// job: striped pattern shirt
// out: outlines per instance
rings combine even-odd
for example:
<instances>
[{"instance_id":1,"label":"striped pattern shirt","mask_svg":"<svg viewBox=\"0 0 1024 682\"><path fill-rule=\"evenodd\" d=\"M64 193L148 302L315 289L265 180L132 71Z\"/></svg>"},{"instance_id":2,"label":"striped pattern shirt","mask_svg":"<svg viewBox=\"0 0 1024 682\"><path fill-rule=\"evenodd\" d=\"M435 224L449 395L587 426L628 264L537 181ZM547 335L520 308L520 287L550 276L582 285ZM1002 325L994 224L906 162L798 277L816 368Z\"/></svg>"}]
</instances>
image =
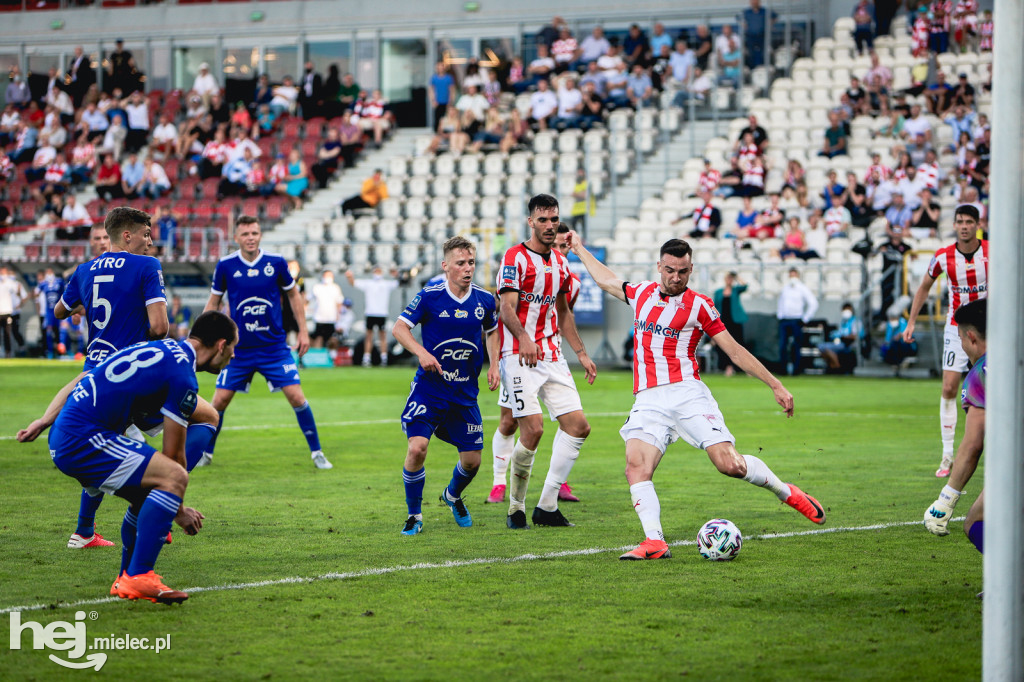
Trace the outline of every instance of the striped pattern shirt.
<instances>
[{"instance_id":1,"label":"striped pattern shirt","mask_svg":"<svg viewBox=\"0 0 1024 682\"><path fill-rule=\"evenodd\" d=\"M567 259L559 252L553 249L548 255L542 255L530 249L522 243L506 251L498 273L497 286L499 295L509 291L519 291L517 315L526 332L540 347L539 360L555 362L560 358L560 339L556 308L556 299L559 294L565 294L570 299L572 276ZM499 333L501 341L501 358L520 353L519 340L499 321Z\"/></svg>"},{"instance_id":2,"label":"striped pattern shirt","mask_svg":"<svg viewBox=\"0 0 1024 682\"><path fill-rule=\"evenodd\" d=\"M927 274L935 279L944 272L949 280L950 302L947 314L947 325L956 326L953 315L960 305L987 297L989 250L987 240L981 240L979 249L970 254L963 254L956 247L955 243L938 249L929 264Z\"/></svg>"},{"instance_id":3,"label":"striped pattern shirt","mask_svg":"<svg viewBox=\"0 0 1024 682\"><path fill-rule=\"evenodd\" d=\"M714 336L726 330L711 299L688 288L678 295L670 297L661 293L660 284L652 281L644 281L635 284L626 282L622 285L627 301L634 311L634 394L646 389L687 380L700 380L698 363L694 353L703 333Z\"/></svg>"}]
</instances>

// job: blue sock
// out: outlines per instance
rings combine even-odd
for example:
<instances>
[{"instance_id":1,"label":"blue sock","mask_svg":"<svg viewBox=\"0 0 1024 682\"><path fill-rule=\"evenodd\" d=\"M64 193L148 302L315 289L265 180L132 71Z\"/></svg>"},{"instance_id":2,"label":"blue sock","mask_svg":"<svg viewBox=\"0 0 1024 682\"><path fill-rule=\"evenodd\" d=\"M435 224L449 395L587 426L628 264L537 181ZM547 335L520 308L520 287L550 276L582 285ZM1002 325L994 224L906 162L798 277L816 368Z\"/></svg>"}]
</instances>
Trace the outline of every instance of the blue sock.
<instances>
[{"instance_id":1,"label":"blue sock","mask_svg":"<svg viewBox=\"0 0 1024 682\"><path fill-rule=\"evenodd\" d=\"M409 515L414 515L421 514L422 497L425 481L425 467L415 472L410 472L403 468L403 477L405 488L407 506Z\"/></svg>"},{"instance_id":2,"label":"blue sock","mask_svg":"<svg viewBox=\"0 0 1024 682\"><path fill-rule=\"evenodd\" d=\"M59 326L59 342L67 347L68 342L68 328L63 324Z\"/></svg>"},{"instance_id":3,"label":"blue sock","mask_svg":"<svg viewBox=\"0 0 1024 682\"><path fill-rule=\"evenodd\" d=\"M216 436L216 430L212 425L206 424L193 424L188 427L186 441L185 451L187 470L191 472L202 457L205 452L212 452L212 444Z\"/></svg>"},{"instance_id":4,"label":"blue sock","mask_svg":"<svg viewBox=\"0 0 1024 682\"><path fill-rule=\"evenodd\" d=\"M224 411L218 410L219 420L214 434L209 444L207 451L213 454L214 449L216 445L217 438L218 438L222 428L224 419Z\"/></svg>"},{"instance_id":5,"label":"blue sock","mask_svg":"<svg viewBox=\"0 0 1024 682\"><path fill-rule=\"evenodd\" d=\"M984 527L984 520L974 521L967 534L969 539L975 546L980 553L983 553Z\"/></svg>"},{"instance_id":6,"label":"blue sock","mask_svg":"<svg viewBox=\"0 0 1024 682\"><path fill-rule=\"evenodd\" d=\"M316 424L311 408L307 402L300 407L293 408L295 412L300 428L305 436L311 452L315 452L321 450Z\"/></svg>"},{"instance_id":7,"label":"blue sock","mask_svg":"<svg viewBox=\"0 0 1024 682\"><path fill-rule=\"evenodd\" d=\"M148 494L138 514L138 529L136 545L127 572L132 577L152 571L182 501L178 496L166 491L154 489Z\"/></svg>"},{"instance_id":8,"label":"blue sock","mask_svg":"<svg viewBox=\"0 0 1024 682\"><path fill-rule=\"evenodd\" d=\"M459 461L453 470L452 478L447 488L448 496L453 500L460 498L462 493L476 475L478 469L467 471Z\"/></svg>"},{"instance_id":9,"label":"blue sock","mask_svg":"<svg viewBox=\"0 0 1024 682\"><path fill-rule=\"evenodd\" d=\"M80 507L78 518L78 524L75 533L82 537L90 537L94 534L95 516L96 512L103 500L104 495L100 493L93 497L87 491L83 489L81 494Z\"/></svg>"},{"instance_id":10,"label":"blue sock","mask_svg":"<svg viewBox=\"0 0 1024 682\"><path fill-rule=\"evenodd\" d=\"M129 506L125 513L121 529L122 549L121 574L127 569L131 561L137 537L138 517Z\"/></svg>"},{"instance_id":11,"label":"blue sock","mask_svg":"<svg viewBox=\"0 0 1024 682\"><path fill-rule=\"evenodd\" d=\"M54 336L52 328L47 328L44 333L45 341L45 345L48 356L52 356L54 352Z\"/></svg>"}]
</instances>

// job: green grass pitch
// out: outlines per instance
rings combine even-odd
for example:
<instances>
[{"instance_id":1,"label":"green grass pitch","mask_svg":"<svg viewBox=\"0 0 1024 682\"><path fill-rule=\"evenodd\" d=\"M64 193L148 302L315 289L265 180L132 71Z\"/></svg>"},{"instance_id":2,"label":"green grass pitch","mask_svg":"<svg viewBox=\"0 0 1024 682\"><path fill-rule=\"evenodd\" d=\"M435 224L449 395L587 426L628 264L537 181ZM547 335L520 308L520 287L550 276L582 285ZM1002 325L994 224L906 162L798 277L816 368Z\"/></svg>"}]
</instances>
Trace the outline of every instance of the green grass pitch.
<instances>
[{"instance_id":1,"label":"green grass pitch","mask_svg":"<svg viewBox=\"0 0 1024 682\"><path fill-rule=\"evenodd\" d=\"M156 568L175 589L237 587L198 590L180 607L105 600L119 563L122 500L108 497L97 515L97 528L119 547L79 551L64 548L75 525L80 488L50 464L44 439L28 446L14 442L13 433L41 411L57 388L78 370L70 364L14 362L1 364L0 608L45 605L21 614L22 621L73 621L77 610L89 611L88 636L172 637L170 651L110 651L102 673L114 679L574 680L578 679L829 680L976 679L980 674L981 559L955 521L947 538L930 536L918 522L938 491L938 382L806 377L786 381L796 400L796 418L785 420L765 386L750 378L707 378L742 452L758 454L785 480L795 482L825 505L830 533L804 534L817 528L762 489L719 475L703 454L680 442L670 448L655 477L668 542L692 541L704 520L729 517L745 534L743 550L731 564L706 562L691 544L674 547L671 561L619 562L617 553L643 539L622 473L623 444L617 432L631 404L630 374L603 370L594 386L579 385L593 429L570 479L582 503L561 505L576 528L508 531L504 506L482 504L490 486L490 436L496 424L495 395L482 390L485 437L484 465L465 495L475 526L460 530L437 497L455 463L454 449L436 440L428 453L423 535L411 538L398 535L405 515L401 470L406 444L398 422L412 368L307 370L302 377L333 471L315 471L288 403L260 383L230 406L212 466L194 472L185 501L208 517L199 536L177 532ZM59 667L24 634L20 651L9 648L9 611L1 611L0 679L46 680L93 674ZM527 509L535 504L547 467L553 425L549 423L535 465ZM978 471L957 511L963 515L982 486ZM202 394L212 397L213 376L201 376Z\"/></svg>"}]
</instances>

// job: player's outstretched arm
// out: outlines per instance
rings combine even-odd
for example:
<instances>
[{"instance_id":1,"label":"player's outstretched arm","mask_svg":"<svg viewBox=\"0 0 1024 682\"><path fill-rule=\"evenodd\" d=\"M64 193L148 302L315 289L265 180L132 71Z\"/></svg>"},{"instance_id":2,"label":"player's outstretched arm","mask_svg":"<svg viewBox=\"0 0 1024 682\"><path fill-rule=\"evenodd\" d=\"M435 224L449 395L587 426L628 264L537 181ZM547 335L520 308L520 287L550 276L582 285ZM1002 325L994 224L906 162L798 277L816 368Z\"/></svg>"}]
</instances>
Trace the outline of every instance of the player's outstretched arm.
<instances>
[{"instance_id":1,"label":"player's outstretched arm","mask_svg":"<svg viewBox=\"0 0 1024 682\"><path fill-rule=\"evenodd\" d=\"M500 341L496 329L488 333L486 343L489 362L489 368L487 374L488 390L495 391L500 385L499 359L500 345Z\"/></svg>"},{"instance_id":2,"label":"player's outstretched arm","mask_svg":"<svg viewBox=\"0 0 1024 682\"><path fill-rule=\"evenodd\" d=\"M223 297L222 294L211 293L211 294L204 308L203 312L215 311L219 311Z\"/></svg>"},{"instance_id":3,"label":"player's outstretched arm","mask_svg":"<svg viewBox=\"0 0 1024 682\"><path fill-rule=\"evenodd\" d=\"M399 318L394 324L392 330L392 335L404 348L417 357L422 368L426 371L441 372L441 366L435 357L423 346L414 337L408 324Z\"/></svg>"},{"instance_id":4,"label":"player's outstretched arm","mask_svg":"<svg viewBox=\"0 0 1024 682\"><path fill-rule=\"evenodd\" d=\"M32 442L41 434L53 424L74 387L88 373L82 372L66 385L61 388L51 401L42 417L34 421L27 427L18 431L16 437L19 442Z\"/></svg>"},{"instance_id":5,"label":"player's outstretched arm","mask_svg":"<svg viewBox=\"0 0 1024 682\"><path fill-rule=\"evenodd\" d=\"M967 414L964 436L958 449L947 485L943 487L937 499L929 506L924 515L924 527L934 535L945 536L949 534L948 525L960 496L976 469L984 444L985 412L983 408L971 407Z\"/></svg>"},{"instance_id":6,"label":"player's outstretched arm","mask_svg":"<svg viewBox=\"0 0 1024 682\"><path fill-rule=\"evenodd\" d=\"M772 374L745 348L741 345L726 331L722 331L713 337L714 342L727 354L732 362L748 374L764 382L773 392L775 400L783 409L788 417L792 417L794 412L794 398L778 379Z\"/></svg>"},{"instance_id":7,"label":"player's outstretched arm","mask_svg":"<svg viewBox=\"0 0 1024 682\"><path fill-rule=\"evenodd\" d=\"M147 305L147 312L149 323L149 338L155 340L162 339L167 336L169 329L169 321L165 302L159 301Z\"/></svg>"},{"instance_id":8,"label":"player's outstretched arm","mask_svg":"<svg viewBox=\"0 0 1024 682\"><path fill-rule=\"evenodd\" d=\"M305 305L298 286L293 286L288 291L288 298L294 317L298 324L297 341L297 345L295 349L301 359L309 349L310 345L310 339L308 330L305 323L306 318L305 313Z\"/></svg>"},{"instance_id":9,"label":"player's outstretched arm","mask_svg":"<svg viewBox=\"0 0 1024 682\"><path fill-rule=\"evenodd\" d=\"M927 298L935 279L927 273L925 273L919 286L915 293L910 310L906 328L902 336L904 343L910 343L914 340L913 336L916 320Z\"/></svg>"},{"instance_id":10,"label":"player's outstretched arm","mask_svg":"<svg viewBox=\"0 0 1024 682\"><path fill-rule=\"evenodd\" d=\"M627 301L623 289L623 281L609 268L598 260L583 246L582 241L575 231L570 231L567 238L570 248L579 258L600 288L623 302Z\"/></svg>"},{"instance_id":11,"label":"player's outstretched arm","mask_svg":"<svg viewBox=\"0 0 1024 682\"><path fill-rule=\"evenodd\" d=\"M563 335L573 349L585 371L586 378L589 384L593 384L597 371L596 366L589 356L576 326L574 314L568 304L565 293L559 293L556 299L556 307L559 325Z\"/></svg>"}]
</instances>

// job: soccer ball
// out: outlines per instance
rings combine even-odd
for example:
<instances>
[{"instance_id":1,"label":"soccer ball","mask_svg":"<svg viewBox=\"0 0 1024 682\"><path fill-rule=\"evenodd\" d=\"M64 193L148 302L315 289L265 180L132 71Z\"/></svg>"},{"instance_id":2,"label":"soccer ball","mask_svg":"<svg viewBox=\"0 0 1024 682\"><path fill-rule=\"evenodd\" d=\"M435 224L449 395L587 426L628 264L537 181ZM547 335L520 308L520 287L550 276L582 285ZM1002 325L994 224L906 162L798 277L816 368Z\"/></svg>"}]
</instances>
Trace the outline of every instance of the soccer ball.
<instances>
[{"instance_id":1,"label":"soccer ball","mask_svg":"<svg viewBox=\"0 0 1024 682\"><path fill-rule=\"evenodd\" d=\"M701 556L712 561L729 561L736 557L740 551L742 544L742 536L740 530L731 521L724 519L712 519L704 524L698 532L697 545Z\"/></svg>"}]
</instances>

